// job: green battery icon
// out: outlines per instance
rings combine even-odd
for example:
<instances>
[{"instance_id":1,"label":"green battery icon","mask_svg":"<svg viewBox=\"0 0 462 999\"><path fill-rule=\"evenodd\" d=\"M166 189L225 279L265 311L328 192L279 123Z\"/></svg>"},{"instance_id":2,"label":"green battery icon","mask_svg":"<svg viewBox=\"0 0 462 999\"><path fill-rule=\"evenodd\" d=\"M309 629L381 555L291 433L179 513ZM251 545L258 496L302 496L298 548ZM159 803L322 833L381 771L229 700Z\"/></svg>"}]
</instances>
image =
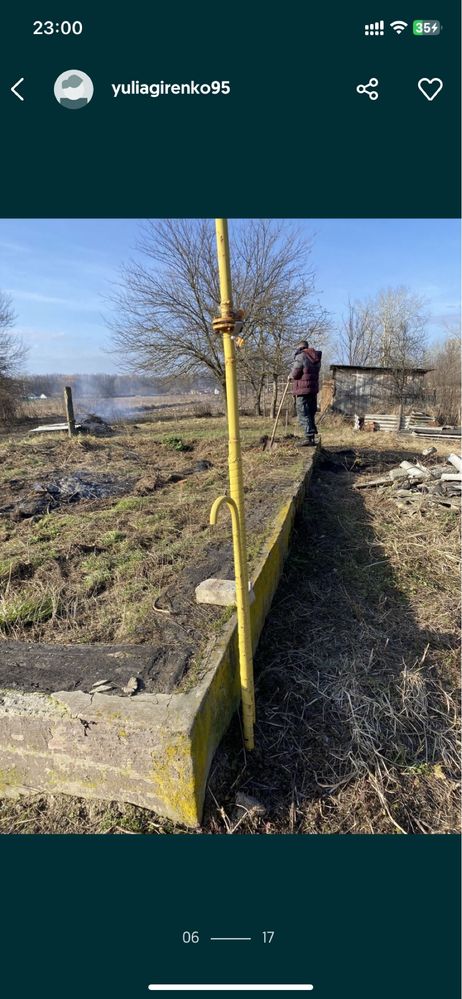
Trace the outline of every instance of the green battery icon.
<instances>
[{"instance_id":1,"label":"green battery icon","mask_svg":"<svg viewBox=\"0 0 462 999\"><path fill-rule=\"evenodd\" d=\"M441 27L439 20L413 20L413 35L420 36L431 36L440 35Z\"/></svg>"}]
</instances>

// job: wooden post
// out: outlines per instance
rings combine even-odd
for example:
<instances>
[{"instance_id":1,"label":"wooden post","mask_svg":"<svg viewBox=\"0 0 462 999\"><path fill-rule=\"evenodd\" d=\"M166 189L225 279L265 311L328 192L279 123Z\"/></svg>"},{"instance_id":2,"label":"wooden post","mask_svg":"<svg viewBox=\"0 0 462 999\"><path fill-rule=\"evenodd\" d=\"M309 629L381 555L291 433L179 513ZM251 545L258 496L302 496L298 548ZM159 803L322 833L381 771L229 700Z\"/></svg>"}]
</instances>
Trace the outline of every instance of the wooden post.
<instances>
[{"instance_id":1,"label":"wooden post","mask_svg":"<svg viewBox=\"0 0 462 999\"><path fill-rule=\"evenodd\" d=\"M68 425L68 433L70 437L75 436L75 421L72 396L72 390L70 386L66 386L64 389L64 398L66 417Z\"/></svg>"}]
</instances>

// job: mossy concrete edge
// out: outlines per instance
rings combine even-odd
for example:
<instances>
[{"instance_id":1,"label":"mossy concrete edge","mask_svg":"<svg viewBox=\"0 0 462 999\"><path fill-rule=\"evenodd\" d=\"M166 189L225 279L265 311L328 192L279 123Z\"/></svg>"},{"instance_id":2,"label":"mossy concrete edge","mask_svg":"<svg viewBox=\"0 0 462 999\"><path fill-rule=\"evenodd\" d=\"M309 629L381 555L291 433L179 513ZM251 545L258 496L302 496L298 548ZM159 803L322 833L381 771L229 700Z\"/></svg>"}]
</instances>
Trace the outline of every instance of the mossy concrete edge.
<instances>
[{"instance_id":1,"label":"mossy concrete edge","mask_svg":"<svg viewBox=\"0 0 462 999\"><path fill-rule=\"evenodd\" d=\"M234 614L213 642L207 655L205 673L197 686L188 691L169 694L140 693L133 698L118 698L104 694L89 694L77 691L48 694L0 690L0 795L11 796L27 793L64 793L98 799L129 802L147 808L188 827L196 827L201 820L208 774L213 756L239 704L237 621ZM255 649L281 576L296 514L303 501L316 457L313 451L302 477L294 483L292 494L285 502L274 521L252 579L255 600L251 607L252 640Z\"/></svg>"}]
</instances>

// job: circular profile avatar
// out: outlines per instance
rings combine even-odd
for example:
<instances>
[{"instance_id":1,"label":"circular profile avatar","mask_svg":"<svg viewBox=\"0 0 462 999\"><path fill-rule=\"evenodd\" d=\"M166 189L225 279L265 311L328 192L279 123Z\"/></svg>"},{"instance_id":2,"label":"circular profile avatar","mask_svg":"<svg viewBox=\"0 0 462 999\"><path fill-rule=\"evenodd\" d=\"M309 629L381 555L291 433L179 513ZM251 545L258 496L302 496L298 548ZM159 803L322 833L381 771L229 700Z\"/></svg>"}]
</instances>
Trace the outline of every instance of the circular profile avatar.
<instances>
[{"instance_id":1,"label":"circular profile avatar","mask_svg":"<svg viewBox=\"0 0 462 999\"><path fill-rule=\"evenodd\" d=\"M92 98L94 90L93 84L91 78L83 72L78 70L68 70L60 75L56 80L54 86L54 94L57 100L62 106L73 110L82 108L90 102Z\"/></svg>"}]
</instances>

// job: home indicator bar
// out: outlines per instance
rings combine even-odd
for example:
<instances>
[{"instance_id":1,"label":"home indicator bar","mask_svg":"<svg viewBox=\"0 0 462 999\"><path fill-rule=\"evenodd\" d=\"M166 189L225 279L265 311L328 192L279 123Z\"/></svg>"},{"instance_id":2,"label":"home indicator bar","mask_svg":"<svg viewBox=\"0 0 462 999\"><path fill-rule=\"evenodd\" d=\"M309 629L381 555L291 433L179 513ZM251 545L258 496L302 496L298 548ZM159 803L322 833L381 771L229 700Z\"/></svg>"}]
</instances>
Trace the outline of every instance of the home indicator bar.
<instances>
[{"instance_id":1,"label":"home indicator bar","mask_svg":"<svg viewBox=\"0 0 462 999\"><path fill-rule=\"evenodd\" d=\"M287 991L312 991L314 987L312 984L149 984L148 989L155 992L170 991L278 991L282 992Z\"/></svg>"}]
</instances>

